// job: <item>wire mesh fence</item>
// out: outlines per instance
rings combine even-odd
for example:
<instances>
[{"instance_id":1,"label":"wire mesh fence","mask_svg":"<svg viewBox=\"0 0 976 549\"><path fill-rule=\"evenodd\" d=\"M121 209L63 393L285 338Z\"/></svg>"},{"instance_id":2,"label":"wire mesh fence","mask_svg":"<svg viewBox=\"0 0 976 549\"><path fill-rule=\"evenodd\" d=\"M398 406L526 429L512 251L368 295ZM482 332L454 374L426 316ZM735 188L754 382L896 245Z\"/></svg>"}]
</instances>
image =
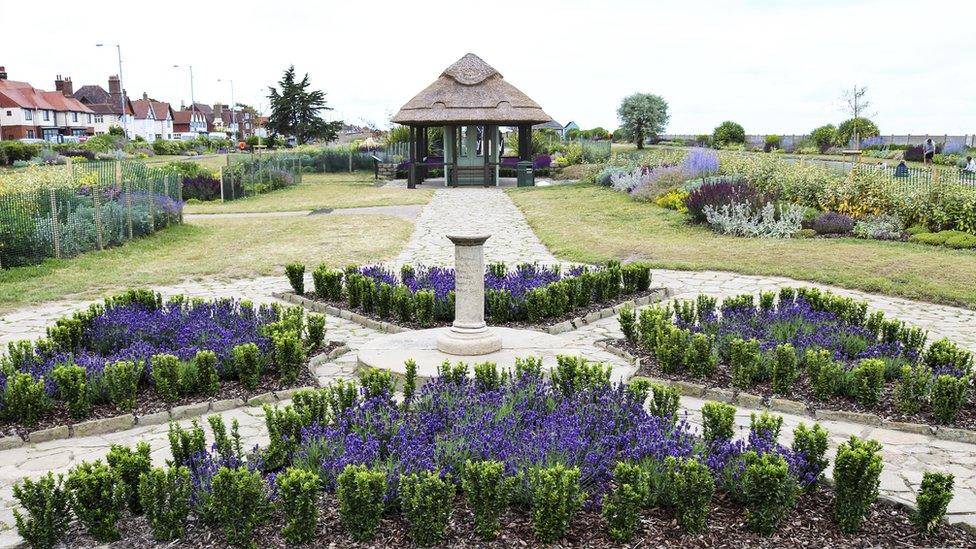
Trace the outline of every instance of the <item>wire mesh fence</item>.
<instances>
[{"instance_id":1,"label":"wire mesh fence","mask_svg":"<svg viewBox=\"0 0 976 549\"><path fill-rule=\"evenodd\" d=\"M302 182L302 159L300 155L290 154L260 154L234 160L221 170L220 178L221 182L221 199L225 202L258 195L298 184Z\"/></svg>"},{"instance_id":2,"label":"wire mesh fence","mask_svg":"<svg viewBox=\"0 0 976 549\"><path fill-rule=\"evenodd\" d=\"M881 171L889 178L889 185L893 188L907 190L931 190L933 186L944 185L957 185L976 192L976 173L970 172L954 167L939 167L927 168L875 166L868 164L855 164L854 169L866 171Z\"/></svg>"},{"instance_id":3,"label":"wire mesh fence","mask_svg":"<svg viewBox=\"0 0 976 549\"><path fill-rule=\"evenodd\" d=\"M66 173L71 180L58 184L47 184L31 189L0 195L0 269L40 263L47 258L69 258L85 252L118 246L130 240L151 234L168 226L182 222L182 188L177 178L156 168L147 167L140 162L107 161L74 164Z\"/></svg>"}]
</instances>

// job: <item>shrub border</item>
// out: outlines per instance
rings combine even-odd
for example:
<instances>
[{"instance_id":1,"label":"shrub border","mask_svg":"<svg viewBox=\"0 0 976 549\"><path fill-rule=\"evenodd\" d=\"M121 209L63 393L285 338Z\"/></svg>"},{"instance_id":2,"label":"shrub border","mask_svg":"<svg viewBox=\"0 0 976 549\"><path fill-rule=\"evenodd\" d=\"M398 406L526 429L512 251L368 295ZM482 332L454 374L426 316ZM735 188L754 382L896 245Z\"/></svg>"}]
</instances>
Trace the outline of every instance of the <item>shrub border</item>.
<instances>
[{"instance_id":1,"label":"shrub border","mask_svg":"<svg viewBox=\"0 0 976 549\"><path fill-rule=\"evenodd\" d=\"M406 332L414 330L390 322L376 320L355 312L295 294L293 291L273 292L272 297L294 304L300 305L311 311L345 319L371 329L391 334ZM594 311L584 316L576 317L553 324L537 330L553 335L569 332L575 330L599 320L617 315L625 306L638 307L661 301L672 296L674 291L665 287L651 287L647 295L637 298L624 301L613 306Z\"/></svg>"},{"instance_id":2,"label":"shrub border","mask_svg":"<svg viewBox=\"0 0 976 549\"><path fill-rule=\"evenodd\" d=\"M217 400L208 400L172 407L166 410L143 415L127 414L89 420L78 423L57 426L30 432L25 440L16 435L0 436L0 451L8 450L33 444L55 440L115 433L137 427L166 424L170 422L199 417L207 414L277 403L291 398L294 393L300 390L314 388L309 386L301 386L277 391L271 391L255 395L246 401L242 398L236 398ZM319 365L332 360L350 350L347 344L343 343L327 353L317 355L306 361L306 367L316 380L315 368Z\"/></svg>"},{"instance_id":3,"label":"shrub border","mask_svg":"<svg viewBox=\"0 0 976 549\"><path fill-rule=\"evenodd\" d=\"M731 388L718 388L681 380L672 380L640 375L630 379L645 378L657 383L676 387L683 396L726 402L750 409L768 409L782 413L805 416L820 421L840 421L874 427L880 427L905 432L932 436L941 440L972 444L976 444L976 431L966 429L886 420L875 414L840 410L818 409L811 411L805 402L773 397L768 398ZM611 339L595 341L595 345L629 362L639 369L640 365L640 358L613 344Z\"/></svg>"}]
</instances>

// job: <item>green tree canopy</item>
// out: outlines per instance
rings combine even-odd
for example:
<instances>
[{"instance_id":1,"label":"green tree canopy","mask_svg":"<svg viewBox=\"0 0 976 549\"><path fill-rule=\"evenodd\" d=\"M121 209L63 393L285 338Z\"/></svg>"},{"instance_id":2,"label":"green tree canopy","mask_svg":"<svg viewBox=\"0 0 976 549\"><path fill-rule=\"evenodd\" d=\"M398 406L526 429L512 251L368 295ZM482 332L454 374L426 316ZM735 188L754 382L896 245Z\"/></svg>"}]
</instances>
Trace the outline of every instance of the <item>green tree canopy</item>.
<instances>
[{"instance_id":1,"label":"green tree canopy","mask_svg":"<svg viewBox=\"0 0 976 549\"><path fill-rule=\"evenodd\" d=\"M326 122L319 113L324 110L332 110L327 104L324 91L318 90L309 90L310 84L307 72L301 81L296 81L295 69L292 64L285 72L278 84L280 90L274 87L269 87L269 96L271 112L266 126L272 135L294 136L299 145L305 143L312 139L318 138L330 141L335 139L342 124L341 122Z\"/></svg>"},{"instance_id":2,"label":"green tree canopy","mask_svg":"<svg viewBox=\"0 0 976 549\"><path fill-rule=\"evenodd\" d=\"M836 138L837 130L835 126L831 124L827 124L811 130L810 138L820 151L823 152L836 142Z\"/></svg>"},{"instance_id":3,"label":"green tree canopy","mask_svg":"<svg viewBox=\"0 0 976 549\"><path fill-rule=\"evenodd\" d=\"M745 132L743 127L739 124L733 121L725 121L713 130L713 140L716 145L725 145L733 143L745 143Z\"/></svg>"},{"instance_id":4,"label":"green tree canopy","mask_svg":"<svg viewBox=\"0 0 976 549\"><path fill-rule=\"evenodd\" d=\"M621 127L637 145L638 149L642 149L646 138L663 132L669 119L667 102L661 97L654 94L636 93L623 99L618 109L617 114L621 123Z\"/></svg>"},{"instance_id":5,"label":"green tree canopy","mask_svg":"<svg viewBox=\"0 0 976 549\"><path fill-rule=\"evenodd\" d=\"M870 119L862 117L857 117L846 120L838 126L836 136L836 144L840 146L846 146L851 145L856 132L859 140L867 138L879 136L880 134L878 127Z\"/></svg>"}]
</instances>

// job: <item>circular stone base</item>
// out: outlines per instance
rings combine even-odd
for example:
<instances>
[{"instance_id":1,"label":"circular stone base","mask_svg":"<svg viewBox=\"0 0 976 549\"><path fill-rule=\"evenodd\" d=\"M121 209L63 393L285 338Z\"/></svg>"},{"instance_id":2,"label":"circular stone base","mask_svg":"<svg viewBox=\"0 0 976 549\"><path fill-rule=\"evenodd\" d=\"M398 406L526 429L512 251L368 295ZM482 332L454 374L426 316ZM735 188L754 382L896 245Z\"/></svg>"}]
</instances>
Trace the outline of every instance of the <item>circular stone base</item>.
<instances>
[{"instance_id":1,"label":"circular stone base","mask_svg":"<svg viewBox=\"0 0 976 549\"><path fill-rule=\"evenodd\" d=\"M436 348L445 353L462 357L469 356L478 356L493 353L502 349L502 339L494 330L483 326L480 330L467 330L455 328L440 331L437 338Z\"/></svg>"},{"instance_id":2,"label":"circular stone base","mask_svg":"<svg viewBox=\"0 0 976 549\"><path fill-rule=\"evenodd\" d=\"M577 355L580 351L571 342L557 336L535 331L496 327L489 328L501 338L502 348L494 352L472 356L463 356L445 353L438 349L437 341L451 328L443 327L431 329L406 332L379 337L365 343L358 352L358 367L363 368L371 367L388 370L400 377L406 375L405 361L412 358L417 364L417 377L422 380L436 377L438 368L446 359L452 363L460 361L469 363L494 362L504 371L514 366L515 358L541 357L545 371L556 366L556 355Z\"/></svg>"}]
</instances>

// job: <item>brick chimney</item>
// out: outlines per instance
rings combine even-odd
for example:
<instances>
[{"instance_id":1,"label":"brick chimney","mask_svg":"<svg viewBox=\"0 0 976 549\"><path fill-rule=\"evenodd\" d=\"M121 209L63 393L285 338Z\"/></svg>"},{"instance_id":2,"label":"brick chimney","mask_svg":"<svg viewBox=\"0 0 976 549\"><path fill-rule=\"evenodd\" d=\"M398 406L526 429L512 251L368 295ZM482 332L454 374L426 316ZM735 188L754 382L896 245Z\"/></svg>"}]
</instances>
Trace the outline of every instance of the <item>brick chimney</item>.
<instances>
[{"instance_id":1,"label":"brick chimney","mask_svg":"<svg viewBox=\"0 0 976 549\"><path fill-rule=\"evenodd\" d=\"M142 95L142 99L145 100L149 100L147 92L144 92Z\"/></svg>"},{"instance_id":2,"label":"brick chimney","mask_svg":"<svg viewBox=\"0 0 976 549\"><path fill-rule=\"evenodd\" d=\"M0 80L6 80L8 76L8 75L4 66L0 66Z\"/></svg>"},{"instance_id":3,"label":"brick chimney","mask_svg":"<svg viewBox=\"0 0 976 549\"><path fill-rule=\"evenodd\" d=\"M119 77L116 75L111 75L108 79L108 91L111 96L116 97L121 96L121 90Z\"/></svg>"},{"instance_id":4,"label":"brick chimney","mask_svg":"<svg viewBox=\"0 0 976 549\"><path fill-rule=\"evenodd\" d=\"M55 90L61 92L64 96L69 97L73 94L73 85L70 77L66 77L62 78L62 76L58 75L55 81Z\"/></svg>"}]
</instances>

